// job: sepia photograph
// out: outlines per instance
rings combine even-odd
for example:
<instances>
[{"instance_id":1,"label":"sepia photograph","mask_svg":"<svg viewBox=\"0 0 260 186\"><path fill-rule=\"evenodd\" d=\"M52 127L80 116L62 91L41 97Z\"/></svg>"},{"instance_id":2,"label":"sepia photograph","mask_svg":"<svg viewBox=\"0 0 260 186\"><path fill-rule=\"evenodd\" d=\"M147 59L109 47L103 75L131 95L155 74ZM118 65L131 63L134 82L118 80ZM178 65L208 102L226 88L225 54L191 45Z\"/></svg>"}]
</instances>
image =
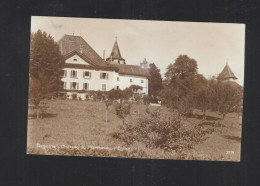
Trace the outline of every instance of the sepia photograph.
<instances>
[{"instance_id":1,"label":"sepia photograph","mask_svg":"<svg viewBox=\"0 0 260 186\"><path fill-rule=\"evenodd\" d=\"M86 18L31 16L29 73L27 147L27 154L133 158L221 161L240 161L241 151L242 120L243 104L244 78L245 24L229 23L166 21Z\"/></svg>"}]
</instances>

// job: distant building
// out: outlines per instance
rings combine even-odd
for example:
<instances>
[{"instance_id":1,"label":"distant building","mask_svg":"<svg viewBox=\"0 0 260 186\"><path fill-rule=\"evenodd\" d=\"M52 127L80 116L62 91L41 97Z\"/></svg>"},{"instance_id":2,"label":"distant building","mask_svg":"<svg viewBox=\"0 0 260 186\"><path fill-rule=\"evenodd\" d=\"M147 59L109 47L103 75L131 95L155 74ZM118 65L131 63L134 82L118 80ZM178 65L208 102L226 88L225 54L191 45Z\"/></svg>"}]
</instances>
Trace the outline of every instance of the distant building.
<instances>
[{"instance_id":1,"label":"distant building","mask_svg":"<svg viewBox=\"0 0 260 186\"><path fill-rule=\"evenodd\" d=\"M64 90L68 95L75 94L75 93L83 99L85 98L86 92L91 90L98 91L108 91L112 89L120 89L122 90L131 86L132 85L138 85L142 87L141 93L148 94L148 78L150 75L148 70L135 65L127 65L124 58L122 58L117 41L116 40L110 56L106 60L102 59L88 43L80 36L68 35L64 35L58 42L61 53L64 55L65 60L65 64L63 69L64 73L62 79Z\"/></svg>"},{"instance_id":2,"label":"distant building","mask_svg":"<svg viewBox=\"0 0 260 186\"><path fill-rule=\"evenodd\" d=\"M146 59L145 57L143 61L143 62L140 63L141 68L145 68L148 69L149 68L149 64Z\"/></svg>"},{"instance_id":3,"label":"distant building","mask_svg":"<svg viewBox=\"0 0 260 186\"><path fill-rule=\"evenodd\" d=\"M230 79L236 80L237 78L231 70L229 66L228 65L227 63L226 65L222 71L218 76L217 79L220 80L232 80Z\"/></svg>"}]
</instances>

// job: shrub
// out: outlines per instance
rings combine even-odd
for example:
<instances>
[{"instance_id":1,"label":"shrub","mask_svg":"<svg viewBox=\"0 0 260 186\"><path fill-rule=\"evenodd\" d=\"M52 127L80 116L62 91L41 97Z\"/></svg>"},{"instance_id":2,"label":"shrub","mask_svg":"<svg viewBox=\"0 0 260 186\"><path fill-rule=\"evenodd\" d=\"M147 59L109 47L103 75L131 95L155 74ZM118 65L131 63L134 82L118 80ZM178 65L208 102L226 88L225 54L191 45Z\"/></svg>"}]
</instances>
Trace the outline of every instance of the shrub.
<instances>
[{"instance_id":1,"label":"shrub","mask_svg":"<svg viewBox=\"0 0 260 186\"><path fill-rule=\"evenodd\" d=\"M123 141L126 145L130 145L136 142L140 142L144 144L147 148L151 148L153 149L158 148L162 149L166 151L175 151L179 153L185 150L193 148L197 144L205 139L206 134L213 132L213 129L204 129L200 126L196 126L191 129L186 129L182 127L180 117L174 116L167 121L167 120L161 118L160 111L151 112L150 117L140 118L138 124L134 125L127 123L124 124L123 131L119 134L113 136Z\"/></svg>"},{"instance_id":2,"label":"shrub","mask_svg":"<svg viewBox=\"0 0 260 186\"><path fill-rule=\"evenodd\" d=\"M132 106L131 103L130 103L127 101L121 101L120 103L116 102L115 101L114 106L116 113L116 114L121 120L122 118L123 124L124 126L125 124L125 117L130 114L131 106Z\"/></svg>"},{"instance_id":3,"label":"shrub","mask_svg":"<svg viewBox=\"0 0 260 186\"><path fill-rule=\"evenodd\" d=\"M77 99L77 94L72 94L72 98L73 100Z\"/></svg>"},{"instance_id":4,"label":"shrub","mask_svg":"<svg viewBox=\"0 0 260 186\"><path fill-rule=\"evenodd\" d=\"M112 89L111 90L107 92L107 94L108 98L113 100L117 99L121 99L123 95L121 94L123 94L122 90L118 89L119 90Z\"/></svg>"}]
</instances>

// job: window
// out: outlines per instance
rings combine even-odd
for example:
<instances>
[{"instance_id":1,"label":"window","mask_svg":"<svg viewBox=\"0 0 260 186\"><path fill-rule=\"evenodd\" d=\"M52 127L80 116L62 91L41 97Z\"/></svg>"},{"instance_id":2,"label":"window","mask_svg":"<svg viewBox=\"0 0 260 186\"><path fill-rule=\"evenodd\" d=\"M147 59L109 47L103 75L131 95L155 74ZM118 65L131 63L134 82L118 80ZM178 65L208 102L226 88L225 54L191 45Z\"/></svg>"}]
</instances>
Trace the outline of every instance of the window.
<instances>
[{"instance_id":1,"label":"window","mask_svg":"<svg viewBox=\"0 0 260 186\"><path fill-rule=\"evenodd\" d=\"M119 86L116 86L116 90L119 90Z\"/></svg>"},{"instance_id":2,"label":"window","mask_svg":"<svg viewBox=\"0 0 260 186\"><path fill-rule=\"evenodd\" d=\"M117 81L120 81L119 78L120 77L117 77Z\"/></svg>"},{"instance_id":3,"label":"window","mask_svg":"<svg viewBox=\"0 0 260 186\"><path fill-rule=\"evenodd\" d=\"M74 60L73 58L73 61L77 61L76 57Z\"/></svg>"},{"instance_id":4,"label":"window","mask_svg":"<svg viewBox=\"0 0 260 186\"><path fill-rule=\"evenodd\" d=\"M73 70L71 72L71 78L77 78L77 71Z\"/></svg>"},{"instance_id":5,"label":"window","mask_svg":"<svg viewBox=\"0 0 260 186\"><path fill-rule=\"evenodd\" d=\"M78 83L74 82L71 82L70 85L70 89L76 90L77 88L78 90L79 85L78 87Z\"/></svg>"},{"instance_id":6,"label":"window","mask_svg":"<svg viewBox=\"0 0 260 186\"><path fill-rule=\"evenodd\" d=\"M64 89L66 89L66 82L61 81L61 87Z\"/></svg>"},{"instance_id":7,"label":"window","mask_svg":"<svg viewBox=\"0 0 260 186\"><path fill-rule=\"evenodd\" d=\"M131 82L133 82L131 78L130 81Z\"/></svg>"},{"instance_id":8,"label":"window","mask_svg":"<svg viewBox=\"0 0 260 186\"><path fill-rule=\"evenodd\" d=\"M108 73L100 73L100 79L108 79Z\"/></svg>"},{"instance_id":9,"label":"window","mask_svg":"<svg viewBox=\"0 0 260 186\"><path fill-rule=\"evenodd\" d=\"M64 77L68 76L67 75L67 70L62 70L64 71L63 76Z\"/></svg>"},{"instance_id":10,"label":"window","mask_svg":"<svg viewBox=\"0 0 260 186\"><path fill-rule=\"evenodd\" d=\"M87 83L83 83L83 89L85 90L89 90L89 84Z\"/></svg>"},{"instance_id":11,"label":"window","mask_svg":"<svg viewBox=\"0 0 260 186\"><path fill-rule=\"evenodd\" d=\"M84 71L83 74L83 78L88 79L92 78L91 77L91 72L87 71Z\"/></svg>"},{"instance_id":12,"label":"window","mask_svg":"<svg viewBox=\"0 0 260 186\"><path fill-rule=\"evenodd\" d=\"M143 79L142 81L141 79L141 83L144 83Z\"/></svg>"},{"instance_id":13,"label":"window","mask_svg":"<svg viewBox=\"0 0 260 186\"><path fill-rule=\"evenodd\" d=\"M106 84L102 84L102 91L106 91Z\"/></svg>"}]
</instances>

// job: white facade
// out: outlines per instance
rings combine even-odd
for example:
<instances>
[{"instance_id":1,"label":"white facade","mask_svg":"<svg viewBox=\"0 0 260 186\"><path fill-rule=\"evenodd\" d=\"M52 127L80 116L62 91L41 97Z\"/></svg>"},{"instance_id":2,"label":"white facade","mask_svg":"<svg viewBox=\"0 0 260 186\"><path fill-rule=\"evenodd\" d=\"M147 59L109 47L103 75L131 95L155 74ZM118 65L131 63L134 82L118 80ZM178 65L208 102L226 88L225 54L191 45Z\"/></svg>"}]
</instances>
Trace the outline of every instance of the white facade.
<instances>
[{"instance_id":1,"label":"white facade","mask_svg":"<svg viewBox=\"0 0 260 186\"><path fill-rule=\"evenodd\" d=\"M126 75L120 74L114 70L113 71L105 70L101 70L95 69L93 65L86 60L88 59L83 59L76 54L65 60L65 64L72 64L76 67L66 67L62 70L64 70L64 75L61 80L62 80L65 91L66 90L73 92L73 90L81 90L108 91L112 89L118 89L118 88L122 90L131 86L132 85L138 85L143 87L142 93L148 94L148 81L147 77L136 76L132 75ZM76 66L78 65L82 65L78 68ZM82 98L83 99L84 95Z\"/></svg>"},{"instance_id":2,"label":"white facade","mask_svg":"<svg viewBox=\"0 0 260 186\"><path fill-rule=\"evenodd\" d=\"M119 74L118 78L120 79L116 79L117 85L122 90L131 86L132 85L138 85L144 88L140 91L143 93L148 94L148 81L147 77L143 77L130 75L121 75Z\"/></svg>"}]
</instances>

